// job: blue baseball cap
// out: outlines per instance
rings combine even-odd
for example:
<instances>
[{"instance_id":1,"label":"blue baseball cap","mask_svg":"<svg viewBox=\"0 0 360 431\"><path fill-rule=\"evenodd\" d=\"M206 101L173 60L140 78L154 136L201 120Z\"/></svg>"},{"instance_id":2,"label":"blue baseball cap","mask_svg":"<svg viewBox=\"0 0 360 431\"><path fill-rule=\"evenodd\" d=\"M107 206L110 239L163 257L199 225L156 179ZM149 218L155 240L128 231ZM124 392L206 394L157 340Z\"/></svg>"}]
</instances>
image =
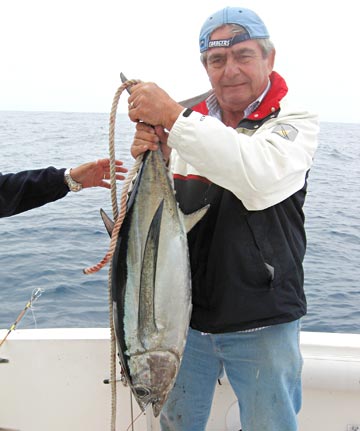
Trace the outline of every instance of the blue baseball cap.
<instances>
[{"instance_id":1,"label":"blue baseball cap","mask_svg":"<svg viewBox=\"0 0 360 431\"><path fill-rule=\"evenodd\" d=\"M216 12L207 18L201 29L199 39L200 51L201 53L212 47L219 46L228 47L234 44L245 40L254 39L265 39L269 38L269 34L265 25L258 15L250 9L239 7L226 7ZM236 39L217 41L217 43L209 45L211 35L214 30L226 24L236 24L241 26L247 31L244 33L236 36Z\"/></svg>"}]
</instances>

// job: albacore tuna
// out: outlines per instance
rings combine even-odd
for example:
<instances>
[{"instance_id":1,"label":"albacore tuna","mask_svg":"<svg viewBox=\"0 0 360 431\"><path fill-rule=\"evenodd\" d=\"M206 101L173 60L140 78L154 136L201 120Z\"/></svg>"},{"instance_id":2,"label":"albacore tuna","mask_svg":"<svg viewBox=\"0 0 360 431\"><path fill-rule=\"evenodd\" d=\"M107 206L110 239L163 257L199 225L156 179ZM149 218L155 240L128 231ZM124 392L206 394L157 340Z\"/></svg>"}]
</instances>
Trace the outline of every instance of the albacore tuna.
<instances>
[{"instance_id":1,"label":"albacore tuna","mask_svg":"<svg viewBox=\"0 0 360 431\"><path fill-rule=\"evenodd\" d=\"M155 417L159 414L175 381L179 368L186 340L191 311L191 278L187 242L187 232L202 216L207 208L190 216L184 216L179 209L175 197L172 182L162 157L162 152L158 150L145 153L142 165L138 173L127 203L127 212L121 227L112 264L112 294L114 309L114 323L120 359L124 375L142 411L151 404Z\"/></svg>"}]
</instances>

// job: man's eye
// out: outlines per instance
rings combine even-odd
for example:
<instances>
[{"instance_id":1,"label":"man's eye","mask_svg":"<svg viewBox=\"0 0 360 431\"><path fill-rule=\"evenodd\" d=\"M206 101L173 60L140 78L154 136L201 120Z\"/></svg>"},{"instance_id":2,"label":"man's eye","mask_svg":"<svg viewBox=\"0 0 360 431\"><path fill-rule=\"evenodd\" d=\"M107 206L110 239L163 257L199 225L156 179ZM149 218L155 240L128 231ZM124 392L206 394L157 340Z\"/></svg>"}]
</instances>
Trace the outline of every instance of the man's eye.
<instances>
[{"instance_id":1,"label":"man's eye","mask_svg":"<svg viewBox=\"0 0 360 431\"><path fill-rule=\"evenodd\" d=\"M241 64L249 62L253 57L251 55L243 54L241 55L235 56L235 60L239 63L241 63Z\"/></svg>"},{"instance_id":2,"label":"man's eye","mask_svg":"<svg viewBox=\"0 0 360 431\"><path fill-rule=\"evenodd\" d=\"M208 64L213 67L219 67L223 66L226 62L226 58L224 57L210 57L208 60Z\"/></svg>"}]
</instances>

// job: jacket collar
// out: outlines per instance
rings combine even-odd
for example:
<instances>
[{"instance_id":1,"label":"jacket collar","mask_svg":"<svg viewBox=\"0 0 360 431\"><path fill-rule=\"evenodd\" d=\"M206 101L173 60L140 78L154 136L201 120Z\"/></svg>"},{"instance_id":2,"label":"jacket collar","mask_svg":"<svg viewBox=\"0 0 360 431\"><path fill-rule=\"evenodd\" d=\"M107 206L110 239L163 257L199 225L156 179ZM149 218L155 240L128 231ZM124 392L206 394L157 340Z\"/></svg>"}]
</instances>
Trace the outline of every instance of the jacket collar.
<instances>
[{"instance_id":1,"label":"jacket collar","mask_svg":"<svg viewBox=\"0 0 360 431\"><path fill-rule=\"evenodd\" d=\"M276 72L272 72L270 76L271 87L260 104L246 119L253 120L257 120L262 119L272 114L280 109L280 103L283 98L288 92L288 88L284 79Z\"/></svg>"}]
</instances>

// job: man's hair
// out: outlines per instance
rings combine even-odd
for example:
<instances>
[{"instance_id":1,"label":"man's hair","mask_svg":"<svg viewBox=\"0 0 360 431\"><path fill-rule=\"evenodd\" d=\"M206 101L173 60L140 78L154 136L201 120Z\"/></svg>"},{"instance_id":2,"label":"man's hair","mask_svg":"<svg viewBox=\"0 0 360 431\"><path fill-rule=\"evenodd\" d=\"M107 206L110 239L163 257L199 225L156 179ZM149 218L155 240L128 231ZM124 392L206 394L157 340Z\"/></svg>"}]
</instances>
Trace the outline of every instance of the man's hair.
<instances>
[{"instance_id":1,"label":"man's hair","mask_svg":"<svg viewBox=\"0 0 360 431\"><path fill-rule=\"evenodd\" d=\"M267 38L268 39L252 39L257 42L261 49L263 58L267 58L270 53L275 49L274 45L271 40ZM216 28L213 32L221 28L225 27L229 27L230 31L234 36L239 34L246 33L247 33L245 29L241 25L235 24L226 24L224 25ZM200 58L204 66L206 66L207 59L207 55L208 51L204 51L206 52L201 53Z\"/></svg>"}]
</instances>

